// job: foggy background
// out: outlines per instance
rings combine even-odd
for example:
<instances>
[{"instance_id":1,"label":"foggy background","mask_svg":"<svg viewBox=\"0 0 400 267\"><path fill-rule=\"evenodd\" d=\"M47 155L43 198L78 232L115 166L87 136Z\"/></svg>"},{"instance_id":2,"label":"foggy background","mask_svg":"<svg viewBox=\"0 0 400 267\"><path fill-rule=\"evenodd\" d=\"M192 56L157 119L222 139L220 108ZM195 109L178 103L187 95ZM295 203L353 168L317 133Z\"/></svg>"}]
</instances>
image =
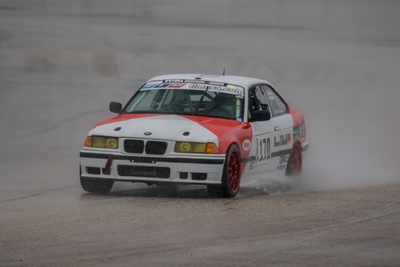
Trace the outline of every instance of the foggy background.
<instances>
[{"instance_id":1,"label":"foggy background","mask_svg":"<svg viewBox=\"0 0 400 267\"><path fill-rule=\"evenodd\" d=\"M71 215L76 208L86 214L85 208L94 208L90 201L119 201L86 195L79 185L79 152L86 136L93 125L103 119L113 116L108 110L108 102L113 101L126 102L138 87L153 76L171 73L191 73L222 74L224 67L228 75L249 76L268 80L282 93L291 105L303 111L306 121L309 150L304 162L302 183L297 193L320 192L393 183L397 186L400 179L399 143L400 123L400 0L247 0L164 0L0 0L0 225L4 230L20 232L22 236L0 233L3 245L0 259L11 259L8 263L18 265L17 247L25 232L11 226L20 224L30 233L41 228L42 220L63 212ZM133 199L153 205L160 200L151 188L138 193L129 190L143 187L135 184L115 184L114 192L128 189L128 194L151 195L146 199ZM205 199L203 210L214 202L201 193L191 192ZM239 197L246 204L248 200L244 190ZM28 253L36 243L22 251ZM53 209L43 203L53 203ZM60 225L59 220L51 225Z\"/></svg>"},{"instance_id":2,"label":"foggy background","mask_svg":"<svg viewBox=\"0 0 400 267\"><path fill-rule=\"evenodd\" d=\"M93 124L112 115L108 110L108 101L125 102L139 86L152 76L169 73L196 73L219 74L225 69L228 74L255 77L268 80L283 93L290 103L304 112L310 149L304 164L303 189L326 189L331 187L343 187L399 180L399 161L396 153L400 148L397 138L400 131L398 103L400 98L399 79L400 1L331 1L327 0L281 1L111 1L11 1L1 0L0 5L0 98L1 138L2 189L9 186L19 192L21 185L13 185L14 176L21 177L16 171L30 173L21 184L29 183L33 187L57 187L61 184L78 185L77 172L77 156L87 133ZM41 180L44 171L54 173L51 181Z\"/></svg>"}]
</instances>

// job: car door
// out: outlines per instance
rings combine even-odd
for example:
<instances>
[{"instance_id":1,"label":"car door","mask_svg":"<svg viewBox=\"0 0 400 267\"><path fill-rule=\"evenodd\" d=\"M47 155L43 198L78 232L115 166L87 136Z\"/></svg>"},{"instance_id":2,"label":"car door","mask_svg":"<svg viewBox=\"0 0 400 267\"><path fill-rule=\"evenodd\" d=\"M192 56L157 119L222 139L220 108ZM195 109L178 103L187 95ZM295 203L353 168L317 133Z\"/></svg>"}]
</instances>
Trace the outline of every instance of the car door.
<instances>
[{"instance_id":1,"label":"car door","mask_svg":"<svg viewBox=\"0 0 400 267\"><path fill-rule=\"evenodd\" d=\"M275 134L272 141L271 148L273 152L271 157L277 159L274 163L276 166L276 170L282 170L286 169L286 165L291 151L292 145L293 124L293 120L291 116L288 111L288 105L280 95L269 85L262 85L263 91L266 95L268 100L269 107L271 111L272 115L271 121L274 126L274 132Z\"/></svg>"},{"instance_id":2,"label":"car door","mask_svg":"<svg viewBox=\"0 0 400 267\"><path fill-rule=\"evenodd\" d=\"M253 176L263 175L267 172L275 171L279 162L279 157L275 156L279 154L280 146L274 146L274 140L279 140L280 131L279 130L284 127L284 121L280 118L271 117L272 112L269 105L267 95L262 85L257 85L248 90L248 120L252 126L253 131L252 144L250 155L252 159L249 165L249 173ZM255 115L259 111L267 112L271 115L267 121L265 118L258 119Z\"/></svg>"}]
</instances>

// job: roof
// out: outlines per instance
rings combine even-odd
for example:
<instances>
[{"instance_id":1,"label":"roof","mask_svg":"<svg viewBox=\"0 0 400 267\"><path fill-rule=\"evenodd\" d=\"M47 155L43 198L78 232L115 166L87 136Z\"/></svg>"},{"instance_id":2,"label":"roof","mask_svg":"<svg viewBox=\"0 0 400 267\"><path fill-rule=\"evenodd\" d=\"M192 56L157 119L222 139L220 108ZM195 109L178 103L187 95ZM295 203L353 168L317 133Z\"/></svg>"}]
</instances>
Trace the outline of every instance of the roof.
<instances>
[{"instance_id":1,"label":"roof","mask_svg":"<svg viewBox=\"0 0 400 267\"><path fill-rule=\"evenodd\" d=\"M250 86L254 84L261 83L270 84L268 81L260 79L249 77L238 76L228 75L217 75L195 74L168 74L166 75L162 75L151 78L148 82L152 81L161 80L166 80L170 79L174 80L198 80L218 82L236 85L241 86L245 88Z\"/></svg>"}]
</instances>

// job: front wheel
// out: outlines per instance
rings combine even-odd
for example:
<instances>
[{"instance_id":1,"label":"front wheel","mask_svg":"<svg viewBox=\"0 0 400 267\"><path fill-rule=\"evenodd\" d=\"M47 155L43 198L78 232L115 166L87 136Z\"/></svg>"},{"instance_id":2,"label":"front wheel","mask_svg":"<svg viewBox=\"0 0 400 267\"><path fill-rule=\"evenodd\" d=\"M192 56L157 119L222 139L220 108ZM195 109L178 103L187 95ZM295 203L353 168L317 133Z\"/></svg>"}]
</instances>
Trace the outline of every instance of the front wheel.
<instances>
[{"instance_id":1,"label":"front wheel","mask_svg":"<svg viewBox=\"0 0 400 267\"><path fill-rule=\"evenodd\" d=\"M104 180L96 179L84 178L80 178L81 185L83 189L84 190L91 193L98 194L107 194L111 189L113 185L114 181L110 180Z\"/></svg>"},{"instance_id":2,"label":"front wheel","mask_svg":"<svg viewBox=\"0 0 400 267\"><path fill-rule=\"evenodd\" d=\"M220 186L212 185L208 185L207 188L208 192L211 197L235 197L239 191L241 174L240 150L237 145L232 145L229 149L227 154L223 172L222 181L222 185Z\"/></svg>"}]
</instances>

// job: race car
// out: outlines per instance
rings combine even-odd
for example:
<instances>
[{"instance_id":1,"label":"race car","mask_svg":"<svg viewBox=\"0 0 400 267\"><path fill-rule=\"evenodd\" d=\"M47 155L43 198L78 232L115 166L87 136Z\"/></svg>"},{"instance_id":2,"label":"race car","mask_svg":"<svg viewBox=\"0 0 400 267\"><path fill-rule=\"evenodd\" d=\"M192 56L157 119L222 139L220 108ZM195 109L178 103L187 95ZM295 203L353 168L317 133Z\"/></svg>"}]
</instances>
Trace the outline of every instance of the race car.
<instances>
[{"instance_id":1,"label":"race car","mask_svg":"<svg viewBox=\"0 0 400 267\"><path fill-rule=\"evenodd\" d=\"M84 191L99 194L107 194L111 189L115 181L141 182L149 184L178 184L205 185L210 197L236 197L242 181L257 179L268 179L278 174L295 179L302 172L302 159L308 147L305 122L302 112L290 106L269 82L257 78L223 75L184 74L173 74L154 77L140 87L124 107L120 102L110 102L109 110L118 115L96 124L89 133L80 152L80 182Z\"/></svg>"}]
</instances>

